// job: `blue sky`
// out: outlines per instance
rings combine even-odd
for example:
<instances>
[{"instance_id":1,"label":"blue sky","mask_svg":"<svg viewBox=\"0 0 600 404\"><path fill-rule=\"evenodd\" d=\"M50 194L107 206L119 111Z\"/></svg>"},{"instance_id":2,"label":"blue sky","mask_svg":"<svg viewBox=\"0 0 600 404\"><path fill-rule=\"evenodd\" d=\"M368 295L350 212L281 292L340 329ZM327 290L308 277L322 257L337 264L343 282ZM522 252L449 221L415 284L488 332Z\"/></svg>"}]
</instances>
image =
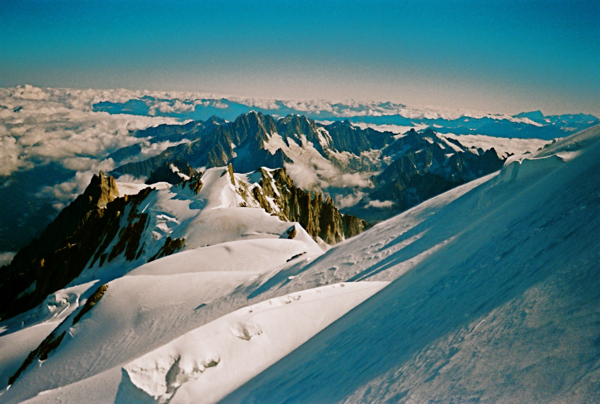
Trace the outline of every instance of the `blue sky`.
<instances>
[{"instance_id":1,"label":"blue sky","mask_svg":"<svg viewBox=\"0 0 600 404\"><path fill-rule=\"evenodd\" d=\"M1 0L0 5L0 86L31 84L39 86L87 88L114 88L199 91L219 94L292 99L375 100L512 113L536 109L549 113L586 112L600 116L600 1L507 0L471 1L437 0L377 1L161 1L89 0L67 1L23 1Z\"/></svg>"}]
</instances>

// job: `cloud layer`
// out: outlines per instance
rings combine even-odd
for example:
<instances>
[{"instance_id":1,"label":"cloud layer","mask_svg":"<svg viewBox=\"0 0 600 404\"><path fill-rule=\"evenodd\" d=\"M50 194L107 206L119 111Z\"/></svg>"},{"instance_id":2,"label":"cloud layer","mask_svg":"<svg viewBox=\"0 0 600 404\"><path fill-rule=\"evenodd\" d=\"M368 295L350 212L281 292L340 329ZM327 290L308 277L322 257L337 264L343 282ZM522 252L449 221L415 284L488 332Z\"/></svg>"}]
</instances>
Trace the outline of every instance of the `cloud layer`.
<instances>
[{"instance_id":1,"label":"cloud layer","mask_svg":"<svg viewBox=\"0 0 600 404\"><path fill-rule=\"evenodd\" d=\"M131 135L136 130L164 123L179 123L175 118L137 116L121 114L113 115L103 112L93 112L92 105L97 102L106 99L125 101L135 94L141 97L141 94L125 90L79 90L40 88L26 85L13 88L0 88L0 176L9 176L17 170L24 170L52 162L57 162L67 169L78 172L72 181L73 185L58 185L54 191L42 190L40 196L53 194L57 199L66 202L79 193L92 175L100 170L111 170L114 166L114 161L105 158L112 152L122 147L144 141ZM172 144L153 144L143 148L143 152L149 156L159 153Z\"/></svg>"}]
</instances>

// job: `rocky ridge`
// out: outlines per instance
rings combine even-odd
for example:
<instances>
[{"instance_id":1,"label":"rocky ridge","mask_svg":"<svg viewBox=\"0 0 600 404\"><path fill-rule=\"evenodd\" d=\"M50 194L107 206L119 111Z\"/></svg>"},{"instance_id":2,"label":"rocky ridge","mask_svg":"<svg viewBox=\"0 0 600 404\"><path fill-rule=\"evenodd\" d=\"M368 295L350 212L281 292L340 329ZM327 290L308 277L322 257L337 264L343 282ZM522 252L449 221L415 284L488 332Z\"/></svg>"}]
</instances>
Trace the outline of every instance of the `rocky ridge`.
<instances>
[{"instance_id":1,"label":"rocky ridge","mask_svg":"<svg viewBox=\"0 0 600 404\"><path fill-rule=\"evenodd\" d=\"M382 172L372 178L374 185L368 196L346 211L374 222L386 219L457 186L498 170L502 167L506 158L500 157L493 148L485 151L468 149L455 140L440 136L430 128L420 133L412 129L383 150L384 154L391 162ZM373 201L381 202L379 209L372 209Z\"/></svg>"},{"instance_id":2,"label":"rocky ridge","mask_svg":"<svg viewBox=\"0 0 600 404\"><path fill-rule=\"evenodd\" d=\"M299 222L313 238L320 239L326 243L332 245L361 233L370 227L366 221L355 216L340 213L336 207L331 197L324 196L319 193L313 194L296 187L284 168L269 171L261 167L257 172L260 176L259 186L255 186L251 190L252 195L262 208L286 221Z\"/></svg>"},{"instance_id":3,"label":"rocky ridge","mask_svg":"<svg viewBox=\"0 0 600 404\"><path fill-rule=\"evenodd\" d=\"M101 173L94 176L83 194L63 210L38 238L18 252L11 264L3 268L0 283L0 317L6 318L27 310L43 302L48 294L66 286L88 266L98 262L100 266L121 256L130 261L140 257L144 247L141 235L148 223L148 214L138 212L137 207L152 193L152 188L146 188L136 195L120 197L114 177Z\"/></svg>"},{"instance_id":4,"label":"rocky ridge","mask_svg":"<svg viewBox=\"0 0 600 404\"><path fill-rule=\"evenodd\" d=\"M303 116L293 115L277 120L271 116L260 113L251 112L240 116L232 122L209 125L196 138L192 132L187 137L191 142L171 147L159 155L144 161L125 164L112 171L114 175L128 174L148 177L159 167L168 162L179 161L187 161L192 167L218 167L231 163L237 172L249 172L261 167L276 168L283 167L284 163L291 163L294 157L285 151L285 147L310 146L325 159L333 161L340 168L358 170L382 167L379 160L361 158L361 152L380 148L393 142L393 133L353 127L349 122L337 122L331 125L323 125ZM346 152L345 159L340 159L338 154Z\"/></svg>"},{"instance_id":5,"label":"rocky ridge","mask_svg":"<svg viewBox=\"0 0 600 404\"><path fill-rule=\"evenodd\" d=\"M101 173L94 176L84 193L62 211L40 236L17 254L11 264L2 269L0 281L0 318L8 318L28 310L42 303L49 294L66 286L88 268L101 268L113 262L135 262L140 265L177 252L185 247L185 239L169 236L156 240L152 230L156 226L154 214L145 211L157 192L150 185L135 195L125 195L120 197L114 177ZM283 169L271 171L262 168L250 176L261 176L257 182L245 181L242 175L235 174L230 164L228 174L236 191L244 200L241 206L261 208L284 221L299 222L314 239L331 245L364 231L368 226L364 220L348 215L341 215L330 199L298 189ZM197 195L203 189L202 173L192 170L189 175L177 176L176 187L186 189ZM179 171L174 165L169 165L171 170ZM291 231L286 237L294 238Z\"/></svg>"}]
</instances>

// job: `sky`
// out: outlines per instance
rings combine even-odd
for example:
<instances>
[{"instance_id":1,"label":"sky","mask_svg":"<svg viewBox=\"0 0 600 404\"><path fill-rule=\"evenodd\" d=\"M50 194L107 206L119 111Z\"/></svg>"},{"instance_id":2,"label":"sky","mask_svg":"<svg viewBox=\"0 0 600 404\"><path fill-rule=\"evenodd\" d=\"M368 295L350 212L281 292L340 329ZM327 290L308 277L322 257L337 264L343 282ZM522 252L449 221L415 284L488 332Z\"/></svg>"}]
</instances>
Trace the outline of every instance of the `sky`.
<instances>
[{"instance_id":1,"label":"sky","mask_svg":"<svg viewBox=\"0 0 600 404\"><path fill-rule=\"evenodd\" d=\"M283 99L307 99L385 101L511 114L540 109L546 114L585 112L600 116L600 1L516 0L294 1L290 0L268 1L200 1L26 0L22 1L2 0L0 4L0 87L28 84L44 87L94 88L124 88L136 90L193 91L218 94Z\"/></svg>"}]
</instances>

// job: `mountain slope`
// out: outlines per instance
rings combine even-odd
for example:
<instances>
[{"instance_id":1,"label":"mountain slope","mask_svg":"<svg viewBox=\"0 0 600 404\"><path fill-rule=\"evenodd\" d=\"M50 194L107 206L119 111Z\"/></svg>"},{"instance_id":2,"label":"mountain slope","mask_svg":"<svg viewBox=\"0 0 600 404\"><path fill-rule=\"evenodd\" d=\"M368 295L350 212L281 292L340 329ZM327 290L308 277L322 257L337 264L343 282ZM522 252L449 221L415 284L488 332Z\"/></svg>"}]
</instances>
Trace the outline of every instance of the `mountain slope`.
<instances>
[{"instance_id":1,"label":"mountain slope","mask_svg":"<svg viewBox=\"0 0 600 404\"><path fill-rule=\"evenodd\" d=\"M444 194L374 228L348 243L390 246L405 243L404 247L374 265L360 268L354 279L382 279L387 271L403 271L403 275L384 290L227 398L222 402L408 402L433 400L439 402L595 402L600 398L596 385L600 377L600 350L597 331L600 248L600 204L598 160L600 156L600 130L598 126L578 136L561 141L541 152L539 158L512 162L498 175L492 176L456 199ZM411 257L421 257L410 265Z\"/></svg>"},{"instance_id":2,"label":"mountain slope","mask_svg":"<svg viewBox=\"0 0 600 404\"><path fill-rule=\"evenodd\" d=\"M304 237L290 222L297 222L319 243L334 244L360 233L368 227L367 223L357 217L340 214L330 198L323 199L321 194L313 195L296 187L284 169L268 170L263 168L249 175L235 174L230 166L198 173L191 169L190 175L181 177L170 171L180 181L174 186L164 183L133 187L133 195L121 195L113 177L108 177L102 172L94 177L85 192L59 214L38 239L20 251L0 276L0 313L4 319L24 312L42 303L48 295L68 285L85 271L106 273L103 278L125 273L130 269L178 251L218 243L242 236L252 238L250 234L244 233L240 223L247 222L257 232L270 232L291 239ZM242 215L246 218L233 221L238 227L228 234L227 215ZM214 205L229 208L224 215L212 210L208 216L202 211Z\"/></svg>"}]
</instances>

